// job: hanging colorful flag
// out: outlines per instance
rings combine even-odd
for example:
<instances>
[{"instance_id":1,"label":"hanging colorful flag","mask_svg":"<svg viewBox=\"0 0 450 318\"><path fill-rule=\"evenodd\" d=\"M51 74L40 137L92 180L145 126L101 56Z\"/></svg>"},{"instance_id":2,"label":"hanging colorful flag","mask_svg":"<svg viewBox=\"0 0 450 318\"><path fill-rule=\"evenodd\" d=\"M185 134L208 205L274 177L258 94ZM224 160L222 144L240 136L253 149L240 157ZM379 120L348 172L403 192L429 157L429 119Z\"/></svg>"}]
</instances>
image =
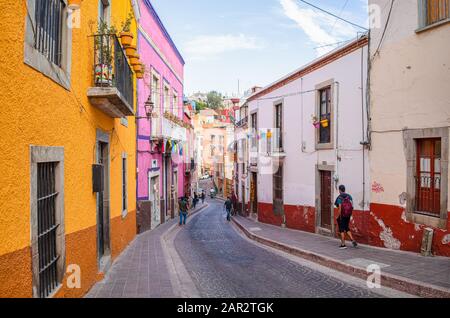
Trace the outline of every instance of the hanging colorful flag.
<instances>
[{"instance_id":1,"label":"hanging colorful flag","mask_svg":"<svg viewBox=\"0 0 450 318\"><path fill-rule=\"evenodd\" d=\"M179 150L179 155L182 156L183 154L183 149L182 145L180 145Z\"/></svg>"},{"instance_id":2,"label":"hanging colorful flag","mask_svg":"<svg viewBox=\"0 0 450 318\"><path fill-rule=\"evenodd\" d=\"M267 133L267 138L270 138L268 139L272 138L272 132L270 129Z\"/></svg>"}]
</instances>

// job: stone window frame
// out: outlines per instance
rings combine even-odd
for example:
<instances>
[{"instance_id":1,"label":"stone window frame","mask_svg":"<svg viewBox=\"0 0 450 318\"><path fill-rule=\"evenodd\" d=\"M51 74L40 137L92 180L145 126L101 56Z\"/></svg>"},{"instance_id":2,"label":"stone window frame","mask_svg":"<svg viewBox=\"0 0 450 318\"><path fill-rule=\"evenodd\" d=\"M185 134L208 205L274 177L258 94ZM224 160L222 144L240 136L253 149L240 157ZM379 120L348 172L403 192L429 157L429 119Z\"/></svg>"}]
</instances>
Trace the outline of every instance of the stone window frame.
<instances>
[{"instance_id":1,"label":"stone window frame","mask_svg":"<svg viewBox=\"0 0 450 318\"><path fill-rule=\"evenodd\" d=\"M284 136L283 131L286 130L285 121L285 103L284 99L280 99L273 102L273 126L272 143L271 148L272 146L274 141L273 140L274 138L278 138L277 133L281 134L282 146L280 149L275 151L276 152L284 153L286 148L285 145L285 140ZM282 131L278 131L278 129L276 126L276 107L278 106L281 105L281 125ZM274 152L272 148L267 150L271 153Z\"/></svg>"},{"instance_id":2,"label":"stone window frame","mask_svg":"<svg viewBox=\"0 0 450 318\"><path fill-rule=\"evenodd\" d=\"M444 127L442 128L414 129L404 130L403 135L404 144L407 163L407 193L406 216L408 221L433 227L443 229L447 229L448 217L448 179L449 173L448 169L449 159L449 127ZM441 212L439 217L432 216L416 213L415 208L415 195L416 193L415 180L417 164L417 147L416 140L421 139L428 139L431 138L441 138L441 181L441 200L440 204L441 208Z\"/></svg>"},{"instance_id":3,"label":"stone window frame","mask_svg":"<svg viewBox=\"0 0 450 318\"><path fill-rule=\"evenodd\" d=\"M153 68L152 67L151 74L151 86L150 84L151 90L152 97L154 104L155 110L160 112L158 113L163 114L164 114L164 107L161 107L161 89L162 89L161 85L161 81L162 79L160 74ZM155 81L157 85L155 87ZM157 90L155 93L155 89Z\"/></svg>"},{"instance_id":4,"label":"stone window frame","mask_svg":"<svg viewBox=\"0 0 450 318\"><path fill-rule=\"evenodd\" d=\"M32 0L26 0L27 8L25 32L24 51L24 63L46 76L67 90L71 90L71 71L72 49L72 29L70 25L70 11L67 0L61 0L66 4L63 12L61 48L62 48L62 52L61 67L56 65L48 60L45 56L34 47L34 36L36 23L35 18L35 7L36 1Z\"/></svg>"},{"instance_id":5,"label":"stone window frame","mask_svg":"<svg viewBox=\"0 0 450 318\"><path fill-rule=\"evenodd\" d=\"M179 117L179 99L179 95L177 91L173 88L172 89L172 93L173 95L171 99L172 99L172 113L178 117Z\"/></svg>"},{"instance_id":6,"label":"stone window frame","mask_svg":"<svg viewBox=\"0 0 450 318\"><path fill-rule=\"evenodd\" d=\"M450 23L450 16L446 19L429 24L428 25L427 16L427 11L428 9L427 4L427 0L418 0L418 29L414 32L419 33Z\"/></svg>"},{"instance_id":7,"label":"stone window frame","mask_svg":"<svg viewBox=\"0 0 450 318\"><path fill-rule=\"evenodd\" d=\"M162 93L163 97L163 108L164 112L173 113L172 103L171 96L170 91L171 93L171 88L170 84L163 79L163 85L162 89L163 89ZM167 93L167 98L166 95L166 91Z\"/></svg>"},{"instance_id":8,"label":"stone window frame","mask_svg":"<svg viewBox=\"0 0 450 318\"><path fill-rule=\"evenodd\" d=\"M122 181L121 185L125 184L125 193L126 207L123 206L124 198L124 194L123 189L121 189L122 195L122 219L126 218L128 214L128 188L129 190L128 183L128 160L128 156L126 152L123 152L121 157L122 159L122 178L121 176ZM125 159L126 168L125 171L125 180L123 180L124 176L123 169L123 160Z\"/></svg>"},{"instance_id":9,"label":"stone window frame","mask_svg":"<svg viewBox=\"0 0 450 318\"><path fill-rule=\"evenodd\" d=\"M52 298L61 289L65 272L66 261L65 244L65 225L64 188L64 147L59 147L37 146L32 145L30 148L30 214L31 236L32 275L32 293L34 298L39 298L39 260L38 237L38 220L37 183L38 163L44 163L53 162L57 163L55 173L55 187L58 194L55 201L56 211L56 223L59 225L56 231L57 238L56 243L57 254L60 256L57 262L57 279L58 285L52 293L47 298Z\"/></svg>"},{"instance_id":10,"label":"stone window frame","mask_svg":"<svg viewBox=\"0 0 450 318\"><path fill-rule=\"evenodd\" d=\"M331 94L330 117L331 126L330 129L330 143L319 143L320 139L320 129L315 129L315 150L330 150L334 149L335 139L335 128L337 124L334 117L335 111L335 89L334 85L335 81L334 79L330 79L316 85L315 88L316 93L315 100L315 116L320 119L320 90L330 87Z\"/></svg>"}]
</instances>

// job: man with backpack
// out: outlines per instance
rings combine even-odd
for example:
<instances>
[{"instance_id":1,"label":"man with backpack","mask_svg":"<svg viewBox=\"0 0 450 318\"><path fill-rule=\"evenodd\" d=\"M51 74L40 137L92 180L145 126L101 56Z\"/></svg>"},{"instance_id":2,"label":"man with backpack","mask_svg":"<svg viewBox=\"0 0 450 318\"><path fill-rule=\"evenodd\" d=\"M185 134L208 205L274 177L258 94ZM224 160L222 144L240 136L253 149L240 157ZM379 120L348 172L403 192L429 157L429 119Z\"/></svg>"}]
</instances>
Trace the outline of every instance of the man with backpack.
<instances>
[{"instance_id":1,"label":"man with backpack","mask_svg":"<svg viewBox=\"0 0 450 318\"><path fill-rule=\"evenodd\" d=\"M335 205L338 209L338 215L337 222L339 227L339 231L341 236L341 242L340 249L346 249L345 236L347 234L351 240L353 247L357 247L358 245L354 239L349 227L350 222L353 211L353 200L351 196L345 192L346 190L345 185L340 185L339 188L340 195L336 198Z\"/></svg>"}]
</instances>

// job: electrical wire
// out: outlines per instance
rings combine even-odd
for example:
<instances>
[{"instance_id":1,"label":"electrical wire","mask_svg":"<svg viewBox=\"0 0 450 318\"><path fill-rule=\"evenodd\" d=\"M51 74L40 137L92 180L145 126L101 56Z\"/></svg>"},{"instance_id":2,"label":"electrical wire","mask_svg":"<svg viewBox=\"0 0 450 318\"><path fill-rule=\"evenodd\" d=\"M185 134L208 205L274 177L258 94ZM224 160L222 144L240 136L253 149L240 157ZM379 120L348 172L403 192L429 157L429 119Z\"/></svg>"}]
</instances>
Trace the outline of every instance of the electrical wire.
<instances>
[{"instance_id":1,"label":"electrical wire","mask_svg":"<svg viewBox=\"0 0 450 318\"><path fill-rule=\"evenodd\" d=\"M379 52L383 42L390 20L393 9L393 6L395 2L395 0L391 0L390 8L389 11L388 15L381 38L377 48L373 56L373 58L375 58Z\"/></svg>"},{"instance_id":2,"label":"electrical wire","mask_svg":"<svg viewBox=\"0 0 450 318\"><path fill-rule=\"evenodd\" d=\"M366 31L368 31L368 29L352 22L340 17L340 16L334 14L319 7L315 5L303 0L298 0L316 9L334 17L340 20Z\"/></svg>"}]
</instances>

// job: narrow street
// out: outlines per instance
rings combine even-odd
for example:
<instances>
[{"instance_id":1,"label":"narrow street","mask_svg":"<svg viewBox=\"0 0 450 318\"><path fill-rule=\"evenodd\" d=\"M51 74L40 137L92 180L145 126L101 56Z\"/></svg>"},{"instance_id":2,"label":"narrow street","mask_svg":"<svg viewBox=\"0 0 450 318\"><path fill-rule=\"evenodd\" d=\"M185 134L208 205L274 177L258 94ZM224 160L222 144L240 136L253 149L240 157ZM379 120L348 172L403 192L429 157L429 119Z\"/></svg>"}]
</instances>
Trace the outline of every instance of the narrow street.
<instances>
[{"instance_id":1,"label":"narrow street","mask_svg":"<svg viewBox=\"0 0 450 318\"><path fill-rule=\"evenodd\" d=\"M232 297L256 298L265 297L379 297L379 295L362 288L359 288L304 266L260 247L248 241L239 234L230 222L226 222L221 201L210 201L210 206L197 216L192 219L185 228L178 233L175 240L175 247L202 297Z\"/></svg>"}]
</instances>

